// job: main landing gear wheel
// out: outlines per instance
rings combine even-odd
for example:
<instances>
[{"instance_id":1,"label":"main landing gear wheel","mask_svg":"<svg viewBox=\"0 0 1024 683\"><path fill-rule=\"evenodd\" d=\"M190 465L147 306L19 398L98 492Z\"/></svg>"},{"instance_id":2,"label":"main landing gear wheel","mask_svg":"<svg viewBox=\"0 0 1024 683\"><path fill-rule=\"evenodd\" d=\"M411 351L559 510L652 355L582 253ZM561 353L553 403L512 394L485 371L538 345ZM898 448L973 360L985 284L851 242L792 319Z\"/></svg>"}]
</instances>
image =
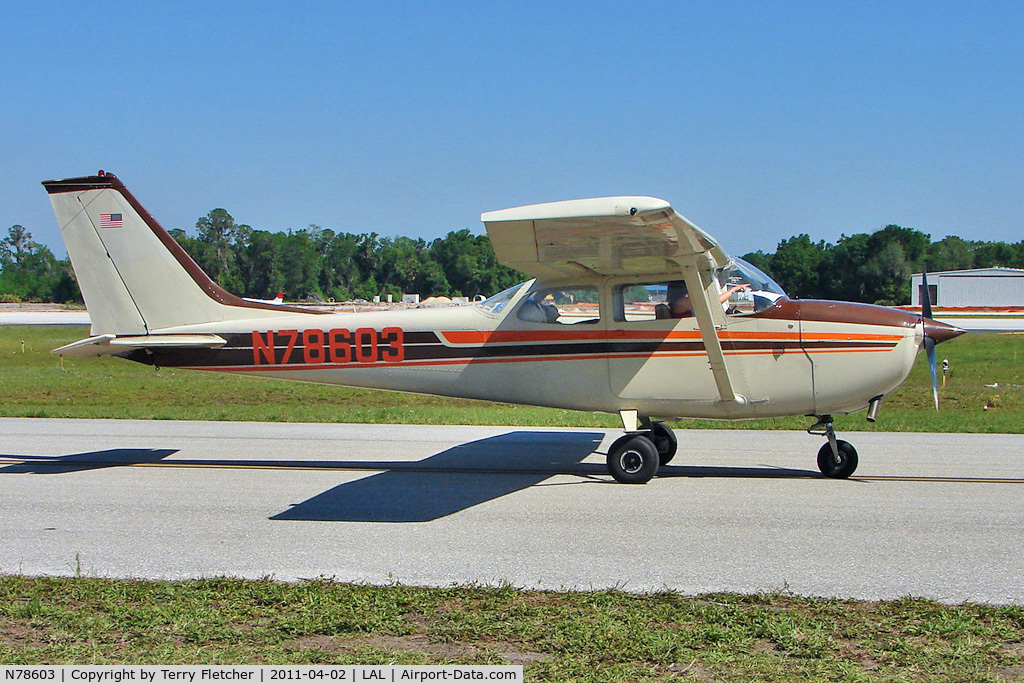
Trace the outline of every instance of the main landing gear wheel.
<instances>
[{"instance_id":1,"label":"main landing gear wheel","mask_svg":"<svg viewBox=\"0 0 1024 683\"><path fill-rule=\"evenodd\" d=\"M668 427L662 422L653 422L651 426L649 438L655 446L658 452L660 465L666 465L673 459L677 451L677 438L672 429Z\"/></svg>"},{"instance_id":2,"label":"main landing gear wheel","mask_svg":"<svg viewBox=\"0 0 1024 683\"><path fill-rule=\"evenodd\" d=\"M838 455L838 461L833 452L831 444L827 442L820 448L817 457L818 466L824 477L842 479L849 478L857 468L858 462L858 455L856 450L849 442L842 440L836 440Z\"/></svg>"},{"instance_id":3,"label":"main landing gear wheel","mask_svg":"<svg viewBox=\"0 0 1024 683\"><path fill-rule=\"evenodd\" d=\"M615 441L609 450L607 458L607 465L610 473L616 481L626 484L646 484L655 474L660 464L659 452L650 438L641 434L628 434Z\"/></svg>"}]
</instances>

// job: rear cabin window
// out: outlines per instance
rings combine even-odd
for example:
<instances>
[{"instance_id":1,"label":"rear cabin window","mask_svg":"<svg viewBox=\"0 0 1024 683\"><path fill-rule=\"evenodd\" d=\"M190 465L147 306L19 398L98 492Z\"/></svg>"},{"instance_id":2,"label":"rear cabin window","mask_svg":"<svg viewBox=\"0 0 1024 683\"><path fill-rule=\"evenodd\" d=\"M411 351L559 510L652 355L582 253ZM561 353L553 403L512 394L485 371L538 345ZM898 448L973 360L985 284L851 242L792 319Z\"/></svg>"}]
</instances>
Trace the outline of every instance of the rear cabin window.
<instances>
[{"instance_id":1,"label":"rear cabin window","mask_svg":"<svg viewBox=\"0 0 1024 683\"><path fill-rule=\"evenodd\" d=\"M596 287L575 287L573 288L550 288L536 291L525 298L519 307L518 318L523 321L536 323L569 325L580 324L593 324L598 322L600 318L599 296Z\"/></svg>"}]
</instances>

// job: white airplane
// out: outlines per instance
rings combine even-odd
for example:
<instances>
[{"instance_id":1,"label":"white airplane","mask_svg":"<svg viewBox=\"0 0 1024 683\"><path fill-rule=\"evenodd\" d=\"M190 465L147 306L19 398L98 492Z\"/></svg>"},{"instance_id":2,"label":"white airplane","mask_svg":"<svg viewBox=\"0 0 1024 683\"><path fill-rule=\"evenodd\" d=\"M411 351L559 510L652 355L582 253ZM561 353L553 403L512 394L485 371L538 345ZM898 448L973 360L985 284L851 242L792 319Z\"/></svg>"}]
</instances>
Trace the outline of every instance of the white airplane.
<instances>
[{"instance_id":1,"label":"white airplane","mask_svg":"<svg viewBox=\"0 0 1024 683\"><path fill-rule=\"evenodd\" d=\"M44 181L92 320L91 336L53 351L67 356L115 355L152 365L613 413L621 416L625 433L608 449L609 474L622 483L646 483L676 454L676 435L660 420L683 417L733 419L804 415L817 419L808 432L827 437L816 458L825 477L849 478L859 462L854 446L836 438L831 416L866 409L873 422L881 400L906 378L920 349L925 346L934 369L934 345L964 331L931 319L929 308L921 315L865 304L790 299L769 277L739 259L729 257L713 238L674 211L667 201L648 197L610 197L531 205L482 214L499 261L536 278L468 307L327 314L284 305L243 300L213 283L114 175Z\"/></svg>"},{"instance_id":2,"label":"white airplane","mask_svg":"<svg viewBox=\"0 0 1024 683\"><path fill-rule=\"evenodd\" d=\"M283 303L284 293L283 291L279 291L274 299L262 299L243 297L243 300L246 301L256 303L263 303L270 304L279 305Z\"/></svg>"}]
</instances>

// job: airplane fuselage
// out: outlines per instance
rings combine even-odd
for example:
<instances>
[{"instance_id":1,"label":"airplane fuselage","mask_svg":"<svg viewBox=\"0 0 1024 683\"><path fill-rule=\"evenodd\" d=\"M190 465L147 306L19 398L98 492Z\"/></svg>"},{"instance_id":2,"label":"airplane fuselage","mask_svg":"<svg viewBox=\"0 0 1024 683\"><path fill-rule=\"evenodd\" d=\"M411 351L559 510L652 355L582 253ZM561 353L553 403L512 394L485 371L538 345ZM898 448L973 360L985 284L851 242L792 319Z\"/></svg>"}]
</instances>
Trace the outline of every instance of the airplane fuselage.
<instances>
[{"instance_id":1,"label":"airplane fuselage","mask_svg":"<svg viewBox=\"0 0 1024 683\"><path fill-rule=\"evenodd\" d=\"M729 317L717 332L733 382L743 402L721 402L695 318L620 322L605 314L584 324L549 324L522 320L513 313L532 288L525 285L505 309L495 315L478 306L373 312L293 315L257 320L201 324L161 330L161 334L217 334L227 342L222 348L132 351L122 355L144 363L255 376L605 412L634 409L647 416L735 419L851 412L865 407L872 398L889 393L907 377L921 342L921 317L889 308L839 302L782 300L757 313ZM602 303L611 290L601 292Z\"/></svg>"}]
</instances>

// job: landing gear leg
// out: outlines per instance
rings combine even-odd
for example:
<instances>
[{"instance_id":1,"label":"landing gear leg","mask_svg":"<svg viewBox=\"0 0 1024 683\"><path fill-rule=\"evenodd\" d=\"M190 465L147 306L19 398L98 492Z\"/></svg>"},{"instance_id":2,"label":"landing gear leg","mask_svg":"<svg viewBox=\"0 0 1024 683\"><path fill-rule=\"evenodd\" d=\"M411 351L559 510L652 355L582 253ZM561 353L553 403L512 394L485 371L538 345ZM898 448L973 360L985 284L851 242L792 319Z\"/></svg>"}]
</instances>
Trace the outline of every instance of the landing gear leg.
<instances>
[{"instance_id":1,"label":"landing gear leg","mask_svg":"<svg viewBox=\"0 0 1024 683\"><path fill-rule=\"evenodd\" d=\"M822 446L817 455L817 461L819 469L826 478L848 478L853 474L858 464L858 457L856 449L848 442L836 438L831 415L818 416L818 422L808 429L808 433L827 437L828 442Z\"/></svg>"}]
</instances>

